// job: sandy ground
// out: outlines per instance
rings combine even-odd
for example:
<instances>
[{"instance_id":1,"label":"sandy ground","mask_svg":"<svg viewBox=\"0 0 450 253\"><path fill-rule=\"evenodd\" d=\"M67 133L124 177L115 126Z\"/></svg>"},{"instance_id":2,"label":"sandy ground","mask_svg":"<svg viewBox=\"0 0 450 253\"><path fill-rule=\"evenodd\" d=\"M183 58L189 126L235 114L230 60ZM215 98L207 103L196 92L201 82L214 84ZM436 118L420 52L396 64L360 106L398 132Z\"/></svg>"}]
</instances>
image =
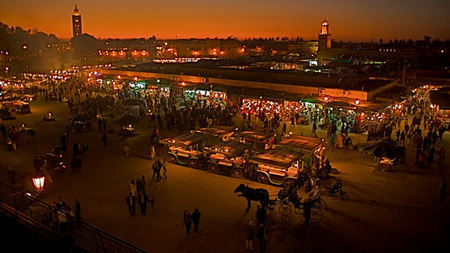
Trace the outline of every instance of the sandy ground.
<instances>
[{"instance_id":1,"label":"sandy ground","mask_svg":"<svg viewBox=\"0 0 450 253\"><path fill-rule=\"evenodd\" d=\"M250 212L246 213L246 201L232 192L241 183L268 189L274 196L279 188L250 181L213 174L200 170L169 164L168 169L169 179L150 183L152 162L144 158L148 145L150 130L147 122L141 121L137 128L138 135L127 140L131 147L131 157L122 156L121 147L125 140L116 134L109 137L108 147L104 147L95 125L90 132L69 136L69 154L73 141L89 143L89 153L83 156L82 172L72 175L69 171L53 175L54 183L48 184L43 199L48 202L55 201L60 196L70 205L76 197L81 201L83 219L100 228L150 252L244 252L246 223L251 219L255 219L256 205L255 201ZM441 166L435 164L430 168L421 171L413 165L415 149L410 146L406 164L391 172L378 171L373 160L356 151L340 150L329 148L327 154L333 166L341 171L340 177L349 196L349 201L334 200L324 196L329 208L324 216L314 216L311 228L306 228L303 224L304 218L293 211L287 220L281 218L277 208L268 213L268 231L267 252L443 252L448 250L450 238L449 208L450 198L447 194L445 204L438 204L438 187L443 177L449 179L448 162ZM33 114L20 116L14 121L2 122L7 125L23 123L36 130L35 145L30 141L15 152L8 152L5 144L0 147L0 177L7 181L6 168L11 164L17 171L18 184L32 190L31 179L33 172L33 154L46 152L59 143L59 138L69 117L67 104L38 101L32 104ZM147 215L142 215L138 209L133 217L129 215L125 201L129 188L130 179L143 176L147 179L147 195L156 197L154 209L149 207ZM187 209L192 212L195 207L202 213L199 233L186 239L183 224L183 211ZM42 122L42 116L51 110L57 118L57 122ZM297 133L311 134L310 126L302 126L292 130ZM446 133L443 144L448 150L450 134ZM366 136L358 135L355 140L363 140ZM318 131L320 137L325 135L324 131Z\"/></svg>"}]
</instances>

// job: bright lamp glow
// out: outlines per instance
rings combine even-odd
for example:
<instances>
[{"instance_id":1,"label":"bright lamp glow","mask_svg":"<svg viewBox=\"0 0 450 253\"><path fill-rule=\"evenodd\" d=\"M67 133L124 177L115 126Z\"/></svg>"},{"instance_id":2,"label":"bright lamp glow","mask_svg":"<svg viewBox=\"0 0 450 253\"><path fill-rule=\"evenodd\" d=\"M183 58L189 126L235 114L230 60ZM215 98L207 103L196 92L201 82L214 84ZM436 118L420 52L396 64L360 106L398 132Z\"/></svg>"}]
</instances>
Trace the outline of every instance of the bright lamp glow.
<instances>
[{"instance_id":1,"label":"bright lamp glow","mask_svg":"<svg viewBox=\"0 0 450 253\"><path fill-rule=\"evenodd\" d=\"M42 192L44 188L45 180L45 176L43 175L38 175L33 177L32 178L33 186L37 192Z\"/></svg>"}]
</instances>

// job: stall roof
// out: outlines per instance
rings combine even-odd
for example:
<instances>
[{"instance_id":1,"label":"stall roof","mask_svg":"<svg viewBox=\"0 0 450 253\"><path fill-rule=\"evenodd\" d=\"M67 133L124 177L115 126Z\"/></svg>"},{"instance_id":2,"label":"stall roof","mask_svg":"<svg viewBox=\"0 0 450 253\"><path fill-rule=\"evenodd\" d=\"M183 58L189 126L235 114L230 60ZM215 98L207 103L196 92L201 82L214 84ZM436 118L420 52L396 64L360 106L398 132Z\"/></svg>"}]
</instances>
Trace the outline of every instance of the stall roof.
<instances>
[{"instance_id":1,"label":"stall roof","mask_svg":"<svg viewBox=\"0 0 450 253\"><path fill-rule=\"evenodd\" d=\"M171 141L174 145L187 146L191 146L192 144L199 143L203 140L202 136L198 134L186 134L182 135L172 138Z\"/></svg>"},{"instance_id":2,"label":"stall roof","mask_svg":"<svg viewBox=\"0 0 450 253\"><path fill-rule=\"evenodd\" d=\"M430 99L432 104L439 105L440 107L440 109L450 109L450 97L449 93L450 91L450 87L445 87L432 92L431 90L430 95Z\"/></svg>"},{"instance_id":3,"label":"stall roof","mask_svg":"<svg viewBox=\"0 0 450 253\"><path fill-rule=\"evenodd\" d=\"M276 150L270 150L266 152L255 155L252 160L256 162L270 164L278 166L287 168L288 167L295 161L301 158L302 156L303 155L293 151L281 150L274 149Z\"/></svg>"},{"instance_id":4,"label":"stall roof","mask_svg":"<svg viewBox=\"0 0 450 253\"><path fill-rule=\"evenodd\" d=\"M202 128L195 130L196 133L204 134L208 134L221 137L226 135L230 135L234 133L234 131L233 127L229 126L214 126L216 127Z\"/></svg>"},{"instance_id":5,"label":"stall roof","mask_svg":"<svg viewBox=\"0 0 450 253\"><path fill-rule=\"evenodd\" d=\"M303 150L312 151L314 150L321 145L321 139L317 138L301 136L295 135L293 135L279 142L279 144L284 145L288 145L303 149Z\"/></svg>"},{"instance_id":6,"label":"stall roof","mask_svg":"<svg viewBox=\"0 0 450 253\"><path fill-rule=\"evenodd\" d=\"M252 131L243 131L234 135L237 137L240 137L252 140L261 141L263 141L274 136L274 134L272 133L267 133Z\"/></svg>"}]
</instances>

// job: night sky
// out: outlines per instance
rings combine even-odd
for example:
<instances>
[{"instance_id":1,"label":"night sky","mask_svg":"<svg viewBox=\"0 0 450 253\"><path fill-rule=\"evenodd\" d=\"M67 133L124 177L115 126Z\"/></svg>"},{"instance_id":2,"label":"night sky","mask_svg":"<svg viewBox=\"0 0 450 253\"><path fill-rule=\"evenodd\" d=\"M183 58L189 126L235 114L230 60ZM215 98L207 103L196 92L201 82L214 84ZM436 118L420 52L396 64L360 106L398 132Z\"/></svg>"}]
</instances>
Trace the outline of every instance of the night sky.
<instances>
[{"instance_id":1,"label":"night sky","mask_svg":"<svg viewBox=\"0 0 450 253\"><path fill-rule=\"evenodd\" d=\"M154 35L160 38L221 37L235 36L239 38L257 37L300 36L306 39L316 38L323 18L328 17L330 24L330 30L335 40L355 40L402 39L422 39L424 35L444 39L450 38L450 1L446 0L325 0L318 1L294 0L75 0L0 0L0 21L9 25L23 27L27 29L37 28L42 31L66 38L71 37L71 16L74 4L78 4L82 16L83 32L102 38L113 37L149 37Z\"/></svg>"}]
</instances>

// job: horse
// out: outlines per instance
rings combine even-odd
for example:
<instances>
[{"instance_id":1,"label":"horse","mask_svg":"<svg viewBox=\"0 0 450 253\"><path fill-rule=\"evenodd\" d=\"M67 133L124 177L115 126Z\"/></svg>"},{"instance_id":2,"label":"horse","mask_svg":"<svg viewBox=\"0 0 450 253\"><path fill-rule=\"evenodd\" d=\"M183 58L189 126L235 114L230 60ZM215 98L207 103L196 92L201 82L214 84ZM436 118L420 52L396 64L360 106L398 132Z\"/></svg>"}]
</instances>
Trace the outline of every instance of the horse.
<instances>
[{"instance_id":1,"label":"horse","mask_svg":"<svg viewBox=\"0 0 450 253\"><path fill-rule=\"evenodd\" d=\"M261 204L263 208L267 208L270 201L269 198L269 192L265 189L260 188L258 189L254 189L243 184L240 184L234 191L234 193L242 193L237 196L240 197L244 197L247 199L248 205L246 212L248 212L251 206L251 201L260 201Z\"/></svg>"}]
</instances>

